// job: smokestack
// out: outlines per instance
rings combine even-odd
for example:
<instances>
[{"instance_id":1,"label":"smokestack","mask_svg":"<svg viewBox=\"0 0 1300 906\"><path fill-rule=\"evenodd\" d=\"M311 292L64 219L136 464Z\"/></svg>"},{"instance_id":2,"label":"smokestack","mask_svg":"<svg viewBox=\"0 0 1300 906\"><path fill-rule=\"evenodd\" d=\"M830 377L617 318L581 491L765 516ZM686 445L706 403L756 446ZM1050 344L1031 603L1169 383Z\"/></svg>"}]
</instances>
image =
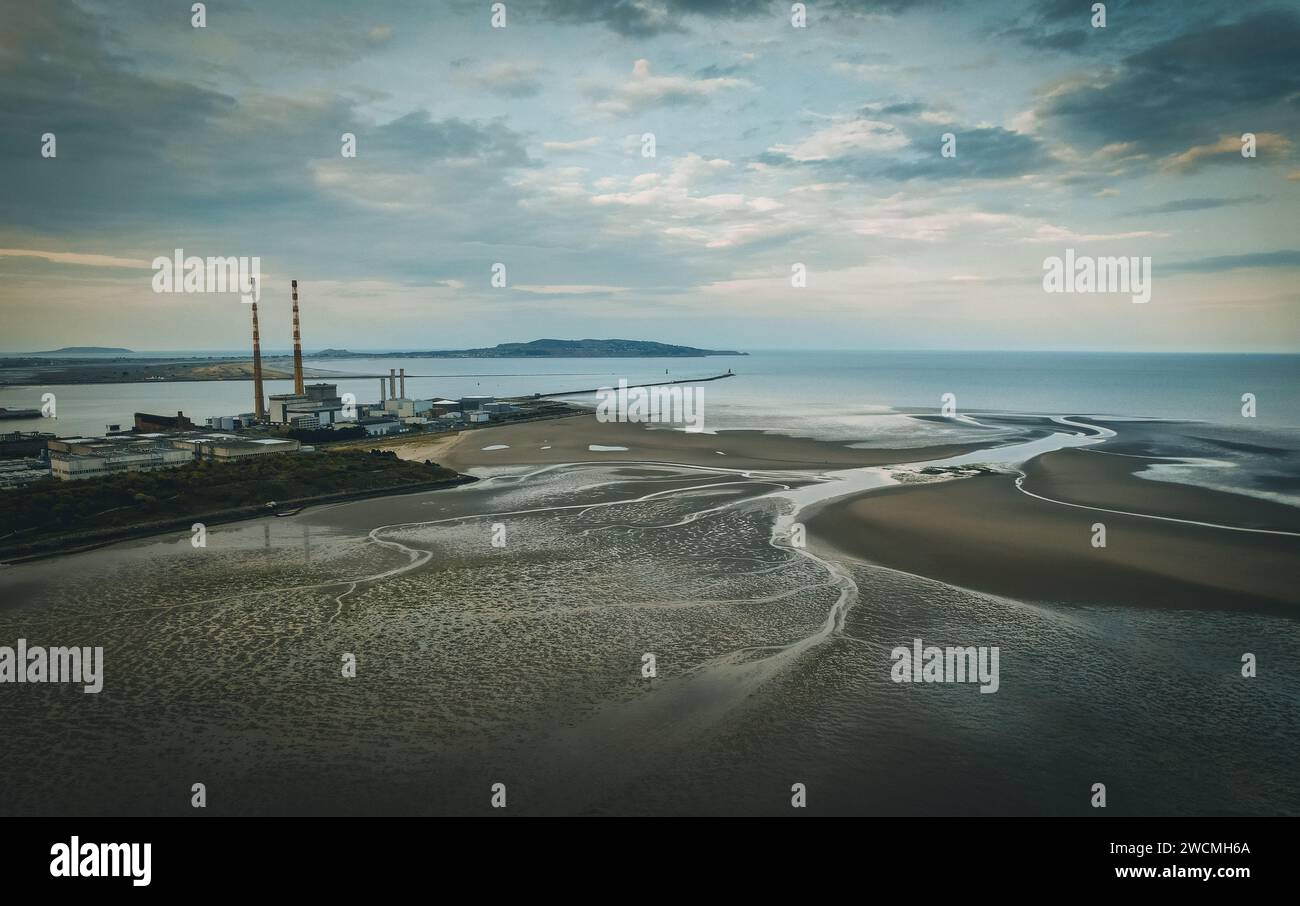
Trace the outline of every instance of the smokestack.
<instances>
[{"instance_id":1,"label":"smokestack","mask_svg":"<svg viewBox=\"0 0 1300 906\"><path fill-rule=\"evenodd\" d=\"M406 398L405 385L405 368L400 368L400 398L404 399Z\"/></svg>"},{"instance_id":2,"label":"smokestack","mask_svg":"<svg viewBox=\"0 0 1300 906\"><path fill-rule=\"evenodd\" d=\"M385 392L385 380L382 376L379 378L380 394L379 400L382 404L386 399Z\"/></svg>"},{"instance_id":3,"label":"smokestack","mask_svg":"<svg viewBox=\"0 0 1300 906\"><path fill-rule=\"evenodd\" d=\"M389 398L397 398L396 383L396 373L395 369L390 368L389 383Z\"/></svg>"},{"instance_id":4,"label":"smokestack","mask_svg":"<svg viewBox=\"0 0 1300 906\"><path fill-rule=\"evenodd\" d=\"M291 280L292 294L293 340L294 348L294 394L305 394L302 361L302 354L301 350L297 280Z\"/></svg>"},{"instance_id":5,"label":"smokestack","mask_svg":"<svg viewBox=\"0 0 1300 906\"><path fill-rule=\"evenodd\" d=\"M266 411L264 405L262 368L257 303L253 301L252 306L253 371L255 399L255 417L258 422L264 421L266 417Z\"/></svg>"}]
</instances>

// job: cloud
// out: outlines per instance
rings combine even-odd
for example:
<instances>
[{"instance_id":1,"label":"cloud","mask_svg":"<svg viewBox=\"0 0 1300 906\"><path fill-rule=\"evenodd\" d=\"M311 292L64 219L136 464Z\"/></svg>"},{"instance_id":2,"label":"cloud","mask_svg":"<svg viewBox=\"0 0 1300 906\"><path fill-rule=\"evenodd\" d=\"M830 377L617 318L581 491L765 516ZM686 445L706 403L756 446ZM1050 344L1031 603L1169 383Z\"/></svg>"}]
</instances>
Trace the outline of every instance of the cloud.
<instances>
[{"instance_id":1,"label":"cloud","mask_svg":"<svg viewBox=\"0 0 1300 906\"><path fill-rule=\"evenodd\" d=\"M856 119L838 122L814 133L797 144L791 145L778 144L771 147L768 152L801 163L825 161L863 153L878 153L895 151L908 145L910 141L897 129L888 123L867 119Z\"/></svg>"},{"instance_id":2,"label":"cloud","mask_svg":"<svg viewBox=\"0 0 1300 906\"><path fill-rule=\"evenodd\" d=\"M772 310L788 310L789 261L808 261L819 293L830 286L850 322L715 319L718 346L740 344L728 331L751 331L755 342L839 342L844 323L861 324L862 288L895 279L899 320L852 335L873 344L893 330L917 343L918 298L969 299L988 310L983 338L1022 330L1007 301L1048 243L1129 241L1161 260L1193 259L1186 267L1257 267L1223 279L1225 308L1291 286L1285 258L1242 259L1284 235L1300 176L1294 145L1280 161L1271 137L1250 170L1213 166L1221 136L1247 131L1297 142L1300 105L1275 63L1278 29L1253 28L1249 55L1230 30L1265 14L1243 5L1155 1L1167 23L1122 0L1107 3L1112 27L1086 39L1089 61L1035 54L988 33L986 23L1040 10L1053 30L1073 30L1088 3L1010 0L988 6L923 3L816 0L807 33L789 29L789 2L612 0L510 4L510 31L490 35L483 6L459 0L435 18L406 3L376 10L336 0L312 0L319 15L302 17L297 4L232 5L203 33L185 28L164 0L33 0L0 33L0 240L0 303L9 344L46 330L40 312L50 290L78 313L77 323L159 338L157 348L244 340L243 310L160 313L139 265L180 245L198 255L262 255L264 273L294 274L314 285L322 331L360 332L371 345L454 332L460 345L491 345L499 328L571 331L589 319L633 317L658 324L666 304L696 321L700 286L734 286L737 310L762 312L744 282L770 277ZM1127 230L1161 225L1124 218L1178 214L1178 237ZM1218 36L1196 55L1180 44L1196 25ZM1215 209L1254 203L1266 197L1225 232ZM491 291L489 266L506 262L514 292ZM658 133L660 157L641 158L640 133ZM58 159L40 158L39 135L58 133ZM591 113L617 118L610 129L572 125ZM339 135L357 135L358 157L341 158ZM957 135L957 158L940 156L942 133ZM1293 318L1283 313L1273 325L1291 343ZM1184 278L1210 299L1212 279ZM1195 173L1194 188L1172 189L1184 173ZM1170 338L1194 328L1165 322ZM132 307L143 281L148 307ZM960 91L975 79L988 90Z\"/></svg>"},{"instance_id":3,"label":"cloud","mask_svg":"<svg viewBox=\"0 0 1300 906\"><path fill-rule=\"evenodd\" d=\"M943 242L961 235L968 238L976 235L1021 229L1021 218L1009 214L964 208L957 211L937 211L924 200L912 201L896 197L870 206L870 216L844 222L854 234L924 243Z\"/></svg>"},{"instance_id":4,"label":"cloud","mask_svg":"<svg viewBox=\"0 0 1300 906\"><path fill-rule=\"evenodd\" d=\"M542 143L543 149L550 152L562 153L588 150L599 146L603 140L599 137L591 137L585 139L569 141L546 141Z\"/></svg>"},{"instance_id":5,"label":"cloud","mask_svg":"<svg viewBox=\"0 0 1300 906\"><path fill-rule=\"evenodd\" d=\"M900 180L923 178L936 179L1005 179L1055 169L1056 165L1037 138L995 126L972 128L949 126L942 131L950 131L956 137L956 156L944 158L941 153L941 136L939 128L912 131L914 143L919 153L910 160L904 160L883 168L883 175Z\"/></svg>"},{"instance_id":6,"label":"cloud","mask_svg":"<svg viewBox=\"0 0 1300 906\"><path fill-rule=\"evenodd\" d=\"M1170 272L1195 273L1210 273L1230 270L1247 269L1300 268L1300 250L1277 250L1279 251L1209 257L1170 265L1161 269Z\"/></svg>"},{"instance_id":7,"label":"cloud","mask_svg":"<svg viewBox=\"0 0 1300 906\"><path fill-rule=\"evenodd\" d=\"M528 285L520 284L513 287L516 291L544 295L608 295L627 291L627 287L615 286L580 284L558 285Z\"/></svg>"},{"instance_id":8,"label":"cloud","mask_svg":"<svg viewBox=\"0 0 1300 906\"><path fill-rule=\"evenodd\" d=\"M1038 227L1031 236L1025 237L1021 241L1031 243L1077 243L1144 239L1168 235L1149 231L1138 231L1114 233L1082 233L1065 228L1045 224Z\"/></svg>"},{"instance_id":9,"label":"cloud","mask_svg":"<svg viewBox=\"0 0 1300 906\"><path fill-rule=\"evenodd\" d=\"M99 254L70 252L56 252L28 249L8 249L0 248L0 258L13 257L32 257L44 259L52 263L94 267L101 267L147 269L151 268L151 262L143 259L132 259Z\"/></svg>"},{"instance_id":10,"label":"cloud","mask_svg":"<svg viewBox=\"0 0 1300 906\"><path fill-rule=\"evenodd\" d=\"M1242 131L1292 132L1300 126L1300 107L1295 100L1300 90L1300 68L1295 65L1296 48L1300 46L1300 14L1292 10L1271 10L1254 13L1237 22L1196 28L1126 56L1116 67L1098 77L1052 92L1035 112L1037 122L1049 121L1071 142L1090 149L1114 143L1137 142L1144 151L1159 156L1184 153L1240 123Z\"/></svg>"},{"instance_id":11,"label":"cloud","mask_svg":"<svg viewBox=\"0 0 1300 906\"><path fill-rule=\"evenodd\" d=\"M1232 7L1217 0L1110 0L1106 1L1107 28L1093 28L1094 13L1091 0L1031 0L1007 16L1014 24L992 31L997 37L1007 37L1050 54L1085 52L1095 59L1117 52L1126 53L1166 38L1172 33L1214 26L1216 21L1232 11Z\"/></svg>"},{"instance_id":12,"label":"cloud","mask_svg":"<svg viewBox=\"0 0 1300 906\"><path fill-rule=\"evenodd\" d=\"M1057 169L1057 162L1048 154L1039 138L995 126L963 127L916 101L868 106L859 118L839 120L797 143L773 145L757 162L777 166L812 165L823 179L889 180L904 181L916 179L952 180L965 179L992 180L1023 177L1028 174ZM956 157L942 157L942 135L951 131L956 138Z\"/></svg>"},{"instance_id":13,"label":"cloud","mask_svg":"<svg viewBox=\"0 0 1300 906\"><path fill-rule=\"evenodd\" d=\"M791 5L773 0L543 0L537 14L554 22L573 25L602 25L623 36L638 39L687 31L686 24L691 18L736 20L766 16L788 20ZM810 5L810 19L823 22L835 15L896 14L920 7L941 5L945 0L826 0Z\"/></svg>"},{"instance_id":14,"label":"cloud","mask_svg":"<svg viewBox=\"0 0 1300 906\"><path fill-rule=\"evenodd\" d=\"M639 234L648 234L708 248L739 247L798 229L798 222L778 199L767 196L733 192L708 193L695 191L697 185L731 172L732 164L724 159L707 159L693 153L674 160L667 176L657 172L642 173L625 181L621 191L607 191L591 196L590 203L598 208L636 210L636 218L615 227Z\"/></svg>"},{"instance_id":15,"label":"cloud","mask_svg":"<svg viewBox=\"0 0 1300 906\"><path fill-rule=\"evenodd\" d=\"M897 71L899 67L892 63L866 63L838 61L831 64L832 70L838 73L864 79L870 79Z\"/></svg>"},{"instance_id":16,"label":"cloud","mask_svg":"<svg viewBox=\"0 0 1300 906\"><path fill-rule=\"evenodd\" d=\"M1171 201L1158 205L1138 208L1123 216L1143 216L1200 211L1249 204L1264 203L1267 199L1262 193L1253 195L1225 198L1190 198Z\"/></svg>"},{"instance_id":17,"label":"cloud","mask_svg":"<svg viewBox=\"0 0 1300 906\"><path fill-rule=\"evenodd\" d=\"M1162 165L1164 169L1175 172L1185 173L1211 162L1234 162L1242 160L1243 141L1241 135L1222 135L1218 141L1190 148L1180 153L1166 158ZM1283 136L1273 133L1257 133L1256 138L1256 153L1266 158L1283 155L1290 151L1292 143Z\"/></svg>"},{"instance_id":18,"label":"cloud","mask_svg":"<svg viewBox=\"0 0 1300 906\"><path fill-rule=\"evenodd\" d=\"M908 241L931 243L950 240L957 234L969 235L978 232L1008 229L1017 225L1017 218L1005 214L972 210L950 211L932 211L904 205L887 205L874 210L870 217L846 221L845 225L856 234Z\"/></svg>"},{"instance_id":19,"label":"cloud","mask_svg":"<svg viewBox=\"0 0 1300 906\"><path fill-rule=\"evenodd\" d=\"M648 0L543 0L537 14L559 23L579 25L600 24L621 35L636 38L643 38L670 32L680 32L684 30L680 21L683 3Z\"/></svg>"},{"instance_id":20,"label":"cloud","mask_svg":"<svg viewBox=\"0 0 1300 906\"><path fill-rule=\"evenodd\" d=\"M498 95L515 98L531 97L537 95L541 88L541 82L537 77L543 70L541 66L536 64L503 63L490 67L477 78L487 90Z\"/></svg>"},{"instance_id":21,"label":"cloud","mask_svg":"<svg viewBox=\"0 0 1300 906\"><path fill-rule=\"evenodd\" d=\"M594 108L597 112L608 115L623 115L661 106L701 104L720 92L733 89L748 87L752 84L744 79L728 77L694 79L688 76L662 76L653 74L648 59L637 59L634 64L631 77L613 90L601 88L589 92L595 101Z\"/></svg>"}]
</instances>

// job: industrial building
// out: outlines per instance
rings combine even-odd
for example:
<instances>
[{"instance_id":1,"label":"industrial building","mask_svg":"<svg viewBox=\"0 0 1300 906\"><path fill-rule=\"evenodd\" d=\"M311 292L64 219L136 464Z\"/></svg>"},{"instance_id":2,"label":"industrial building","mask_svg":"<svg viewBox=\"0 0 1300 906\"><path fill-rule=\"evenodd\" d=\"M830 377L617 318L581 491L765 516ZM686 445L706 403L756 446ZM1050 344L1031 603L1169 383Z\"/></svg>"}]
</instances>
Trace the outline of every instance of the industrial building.
<instances>
[{"instance_id":1,"label":"industrial building","mask_svg":"<svg viewBox=\"0 0 1300 906\"><path fill-rule=\"evenodd\" d=\"M298 451L302 448L299 441L286 438L246 438L233 435L215 435L178 436L167 440L168 444L177 449L188 451L192 459L221 462L243 459L263 455Z\"/></svg>"},{"instance_id":2,"label":"industrial building","mask_svg":"<svg viewBox=\"0 0 1300 906\"><path fill-rule=\"evenodd\" d=\"M270 396L268 419L271 423L309 429L332 426L342 420L344 405L335 384L318 383L307 386L303 393L279 394Z\"/></svg>"},{"instance_id":3,"label":"industrial building","mask_svg":"<svg viewBox=\"0 0 1300 906\"><path fill-rule=\"evenodd\" d=\"M0 461L0 490L9 489L22 486L50 476L51 472L49 463L42 459L23 458Z\"/></svg>"},{"instance_id":4,"label":"industrial building","mask_svg":"<svg viewBox=\"0 0 1300 906\"><path fill-rule=\"evenodd\" d=\"M96 477L130 471L148 471L181 466L193 461L193 455L186 451L174 449L163 441L164 435L147 434L92 438L56 438L47 442L51 475L62 480L74 480Z\"/></svg>"},{"instance_id":5,"label":"industrial building","mask_svg":"<svg viewBox=\"0 0 1300 906\"><path fill-rule=\"evenodd\" d=\"M52 439L55 435L49 432L15 432L0 433L0 459L30 457L39 457L44 455L48 440Z\"/></svg>"},{"instance_id":6,"label":"industrial building","mask_svg":"<svg viewBox=\"0 0 1300 906\"><path fill-rule=\"evenodd\" d=\"M396 417L380 416L359 419L358 424L365 429L367 436L376 436L390 434L399 432L402 427L401 422Z\"/></svg>"},{"instance_id":7,"label":"industrial building","mask_svg":"<svg viewBox=\"0 0 1300 906\"><path fill-rule=\"evenodd\" d=\"M281 438L250 439L234 435L189 433L179 434L148 433L92 437L56 438L47 441L51 475L62 480L90 478L130 471L146 471L183 466L196 460L231 461L255 456L298 451L301 445L297 440Z\"/></svg>"},{"instance_id":8,"label":"industrial building","mask_svg":"<svg viewBox=\"0 0 1300 906\"><path fill-rule=\"evenodd\" d=\"M251 427L257 422L257 415L253 413L245 413L240 415L226 416L213 416L206 419L207 426L215 430L224 431L235 431Z\"/></svg>"},{"instance_id":9,"label":"industrial building","mask_svg":"<svg viewBox=\"0 0 1300 906\"><path fill-rule=\"evenodd\" d=\"M400 419L408 418L427 413L427 409L423 412L421 402L406 397L405 377L405 369L391 369L387 381L387 391L385 387L385 379L380 377L380 406L372 407L371 415L375 417L391 416Z\"/></svg>"}]
</instances>

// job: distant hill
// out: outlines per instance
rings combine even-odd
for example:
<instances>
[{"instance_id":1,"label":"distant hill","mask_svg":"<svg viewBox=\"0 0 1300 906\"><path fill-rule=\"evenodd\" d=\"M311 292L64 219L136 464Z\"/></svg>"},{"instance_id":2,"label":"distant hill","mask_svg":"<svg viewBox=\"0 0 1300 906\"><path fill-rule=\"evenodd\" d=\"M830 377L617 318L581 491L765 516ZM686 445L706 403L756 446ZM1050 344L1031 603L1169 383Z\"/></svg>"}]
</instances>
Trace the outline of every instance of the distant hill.
<instances>
[{"instance_id":1,"label":"distant hill","mask_svg":"<svg viewBox=\"0 0 1300 906\"><path fill-rule=\"evenodd\" d=\"M748 354L732 350L715 350L645 341L620 339L588 339L576 340L540 339L523 343L503 343L494 347L459 350L445 350L380 353L353 352L331 349L314 354L319 357L326 356L333 358L355 357L378 358L388 357L469 358L518 358L573 357L603 358L736 356Z\"/></svg>"},{"instance_id":2,"label":"distant hill","mask_svg":"<svg viewBox=\"0 0 1300 906\"><path fill-rule=\"evenodd\" d=\"M132 350L126 348L87 346L75 346L73 347L63 347L59 349L36 352L29 354L36 355L79 354L132 354Z\"/></svg>"}]
</instances>

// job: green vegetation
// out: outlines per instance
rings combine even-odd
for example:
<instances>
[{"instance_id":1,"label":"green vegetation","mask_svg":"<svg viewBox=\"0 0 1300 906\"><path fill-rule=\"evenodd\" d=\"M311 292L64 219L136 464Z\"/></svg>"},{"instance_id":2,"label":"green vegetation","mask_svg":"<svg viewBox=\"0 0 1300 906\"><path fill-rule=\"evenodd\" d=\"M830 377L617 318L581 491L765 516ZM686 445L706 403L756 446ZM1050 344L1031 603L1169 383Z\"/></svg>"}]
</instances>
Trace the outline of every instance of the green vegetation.
<instances>
[{"instance_id":1,"label":"green vegetation","mask_svg":"<svg viewBox=\"0 0 1300 906\"><path fill-rule=\"evenodd\" d=\"M130 533L132 529L213 515L240 518L268 509L266 503L274 501L278 508L313 498L411 489L457 478L457 473L434 464L399 460L393 452L354 450L310 454L276 454L228 463L205 462L152 472L130 472L94 479L67 481L50 478L0 494L0 554L23 553L53 538L73 544L91 542L98 537Z\"/></svg>"}]
</instances>

